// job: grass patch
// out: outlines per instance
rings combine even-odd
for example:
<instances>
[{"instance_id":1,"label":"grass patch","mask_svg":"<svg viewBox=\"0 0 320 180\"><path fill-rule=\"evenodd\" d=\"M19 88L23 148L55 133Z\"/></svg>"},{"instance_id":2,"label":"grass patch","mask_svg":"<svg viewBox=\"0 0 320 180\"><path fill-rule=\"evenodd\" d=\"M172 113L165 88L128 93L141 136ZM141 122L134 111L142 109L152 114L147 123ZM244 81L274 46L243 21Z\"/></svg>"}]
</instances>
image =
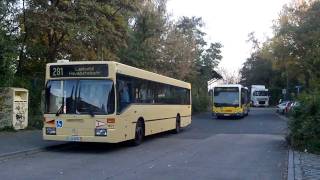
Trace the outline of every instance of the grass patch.
<instances>
[{"instance_id":1,"label":"grass patch","mask_svg":"<svg viewBox=\"0 0 320 180\"><path fill-rule=\"evenodd\" d=\"M13 128L14 127L7 126L6 127L0 128L0 132L16 132L18 131Z\"/></svg>"},{"instance_id":2,"label":"grass patch","mask_svg":"<svg viewBox=\"0 0 320 180\"><path fill-rule=\"evenodd\" d=\"M311 153L320 154L320 93L304 95L300 98L301 105L293 111L290 117L289 124L289 142L291 143L292 147L298 150L310 152Z\"/></svg>"}]
</instances>

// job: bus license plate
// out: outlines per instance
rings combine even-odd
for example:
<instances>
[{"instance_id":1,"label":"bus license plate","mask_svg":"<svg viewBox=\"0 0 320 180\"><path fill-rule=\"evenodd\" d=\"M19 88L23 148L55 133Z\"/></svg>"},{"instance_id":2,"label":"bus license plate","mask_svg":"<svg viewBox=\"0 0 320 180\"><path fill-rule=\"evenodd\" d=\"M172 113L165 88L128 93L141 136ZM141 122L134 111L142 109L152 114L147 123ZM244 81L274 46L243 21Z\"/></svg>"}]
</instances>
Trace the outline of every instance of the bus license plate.
<instances>
[{"instance_id":1,"label":"bus license plate","mask_svg":"<svg viewBox=\"0 0 320 180\"><path fill-rule=\"evenodd\" d=\"M230 114L224 114L224 116L230 116Z\"/></svg>"},{"instance_id":2,"label":"bus license plate","mask_svg":"<svg viewBox=\"0 0 320 180\"><path fill-rule=\"evenodd\" d=\"M68 138L67 136L67 141L78 142L82 141L81 140L81 137L77 136L69 136Z\"/></svg>"}]
</instances>

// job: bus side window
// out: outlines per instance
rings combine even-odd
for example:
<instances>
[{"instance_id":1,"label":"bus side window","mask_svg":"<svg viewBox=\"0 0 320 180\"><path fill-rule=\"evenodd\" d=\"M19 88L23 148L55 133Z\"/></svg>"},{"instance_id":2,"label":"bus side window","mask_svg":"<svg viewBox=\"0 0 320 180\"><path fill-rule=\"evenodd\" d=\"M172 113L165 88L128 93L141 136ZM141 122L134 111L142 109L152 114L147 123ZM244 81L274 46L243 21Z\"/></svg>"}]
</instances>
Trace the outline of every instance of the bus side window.
<instances>
[{"instance_id":1,"label":"bus side window","mask_svg":"<svg viewBox=\"0 0 320 180\"><path fill-rule=\"evenodd\" d=\"M119 113L131 103L146 104L181 104L185 105L190 104L190 90L181 87L177 87L162 83L150 81L132 77L130 77L123 75L117 75L117 112Z\"/></svg>"},{"instance_id":2,"label":"bus side window","mask_svg":"<svg viewBox=\"0 0 320 180\"><path fill-rule=\"evenodd\" d=\"M107 106L107 110L109 114L114 113L115 108L115 104L114 89L114 85L112 85L111 93L109 94Z\"/></svg>"},{"instance_id":3,"label":"bus side window","mask_svg":"<svg viewBox=\"0 0 320 180\"><path fill-rule=\"evenodd\" d=\"M132 95L131 90L132 92L131 86L132 88L132 83L128 80L130 79L121 78L121 77L117 79L117 105L117 112L119 113L129 105L132 101Z\"/></svg>"},{"instance_id":4,"label":"bus side window","mask_svg":"<svg viewBox=\"0 0 320 180\"><path fill-rule=\"evenodd\" d=\"M245 95L245 91L243 88L241 91L241 103L243 106L246 102L245 103L246 96L245 98L246 93Z\"/></svg>"},{"instance_id":5,"label":"bus side window","mask_svg":"<svg viewBox=\"0 0 320 180\"><path fill-rule=\"evenodd\" d=\"M143 80L137 80L137 83L135 84L136 100L137 103L149 104L153 104L155 102L154 98L155 100L154 92L155 94L155 83L149 81Z\"/></svg>"}]
</instances>

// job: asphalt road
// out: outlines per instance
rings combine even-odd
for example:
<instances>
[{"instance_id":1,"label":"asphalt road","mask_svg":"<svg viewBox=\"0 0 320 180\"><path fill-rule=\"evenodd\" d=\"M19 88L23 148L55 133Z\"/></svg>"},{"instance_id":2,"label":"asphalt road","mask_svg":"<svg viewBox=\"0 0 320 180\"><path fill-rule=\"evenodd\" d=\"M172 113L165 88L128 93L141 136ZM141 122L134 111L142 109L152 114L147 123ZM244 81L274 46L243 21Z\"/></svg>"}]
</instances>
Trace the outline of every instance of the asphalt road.
<instances>
[{"instance_id":1,"label":"asphalt road","mask_svg":"<svg viewBox=\"0 0 320 180\"><path fill-rule=\"evenodd\" d=\"M265 180L276 180L285 179L287 163L287 149L285 141L286 122L278 117L272 109L253 109L248 117L241 119L212 119L209 113L200 114L193 117L192 125L179 134L164 133L147 138L143 144L137 147L129 147L123 144L96 144L90 143L78 144L57 150L50 149L46 151L27 156L19 157L0 162L0 179L4 180L23 179L41 180L46 179L96 179L100 180L115 179L147 179L173 179L196 180L200 179Z\"/></svg>"}]
</instances>

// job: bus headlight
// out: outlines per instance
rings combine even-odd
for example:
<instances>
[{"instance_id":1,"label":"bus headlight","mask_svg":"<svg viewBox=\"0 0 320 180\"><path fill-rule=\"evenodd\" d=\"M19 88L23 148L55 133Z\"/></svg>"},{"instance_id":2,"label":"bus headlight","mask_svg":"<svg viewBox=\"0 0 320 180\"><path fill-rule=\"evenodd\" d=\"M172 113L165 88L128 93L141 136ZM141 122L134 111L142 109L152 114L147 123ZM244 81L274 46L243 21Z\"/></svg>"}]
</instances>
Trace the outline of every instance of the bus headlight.
<instances>
[{"instance_id":1,"label":"bus headlight","mask_svg":"<svg viewBox=\"0 0 320 180\"><path fill-rule=\"evenodd\" d=\"M56 135L56 128L54 127L46 127L46 134L49 135Z\"/></svg>"},{"instance_id":2,"label":"bus headlight","mask_svg":"<svg viewBox=\"0 0 320 180\"><path fill-rule=\"evenodd\" d=\"M107 129L95 129L95 136L107 136Z\"/></svg>"}]
</instances>

